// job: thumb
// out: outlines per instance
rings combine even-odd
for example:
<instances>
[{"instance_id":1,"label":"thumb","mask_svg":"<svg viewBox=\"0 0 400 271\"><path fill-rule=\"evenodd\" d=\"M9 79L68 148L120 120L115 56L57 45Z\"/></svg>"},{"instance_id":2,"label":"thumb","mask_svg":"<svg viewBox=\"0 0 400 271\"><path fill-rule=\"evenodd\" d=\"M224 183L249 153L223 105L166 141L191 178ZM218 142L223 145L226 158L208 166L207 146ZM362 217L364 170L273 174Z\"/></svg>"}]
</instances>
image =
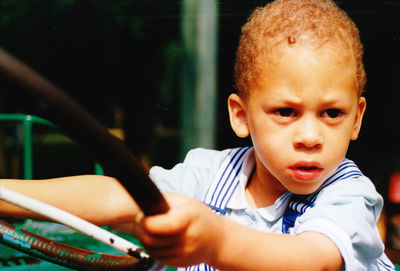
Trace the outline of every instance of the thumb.
<instances>
[{"instance_id":1,"label":"thumb","mask_svg":"<svg viewBox=\"0 0 400 271\"><path fill-rule=\"evenodd\" d=\"M192 210L194 206L190 203L195 201L191 199L177 194L169 194L165 197L170 206L170 210L165 213L146 217L143 220L143 226L150 234L165 235L178 234L184 231L189 225L192 220L193 214Z\"/></svg>"}]
</instances>

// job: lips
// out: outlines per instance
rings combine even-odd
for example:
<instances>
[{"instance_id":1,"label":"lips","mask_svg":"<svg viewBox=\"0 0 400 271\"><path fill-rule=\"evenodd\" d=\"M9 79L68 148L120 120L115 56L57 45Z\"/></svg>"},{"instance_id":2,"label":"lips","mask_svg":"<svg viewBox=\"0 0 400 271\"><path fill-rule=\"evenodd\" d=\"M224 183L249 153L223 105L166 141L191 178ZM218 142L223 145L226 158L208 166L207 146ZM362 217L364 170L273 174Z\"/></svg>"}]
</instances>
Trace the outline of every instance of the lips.
<instances>
[{"instance_id":1,"label":"lips","mask_svg":"<svg viewBox=\"0 0 400 271\"><path fill-rule=\"evenodd\" d=\"M290 167L290 169L294 177L299 180L304 181L312 181L319 178L321 176L323 169L319 164L320 163L312 162L300 162Z\"/></svg>"}]
</instances>

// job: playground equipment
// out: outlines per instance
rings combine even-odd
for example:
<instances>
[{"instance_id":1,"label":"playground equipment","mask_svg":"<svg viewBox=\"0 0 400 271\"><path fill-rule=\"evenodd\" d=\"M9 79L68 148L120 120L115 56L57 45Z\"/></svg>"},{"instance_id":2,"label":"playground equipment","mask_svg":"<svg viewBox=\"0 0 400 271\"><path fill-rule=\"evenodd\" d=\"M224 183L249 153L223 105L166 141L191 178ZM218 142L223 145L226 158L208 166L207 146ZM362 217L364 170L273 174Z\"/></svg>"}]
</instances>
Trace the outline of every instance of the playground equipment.
<instances>
[{"instance_id":1,"label":"playground equipment","mask_svg":"<svg viewBox=\"0 0 400 271\"><path fill-rule=\"evenodd\" d=\"M19 194L4 188L0 187L0 198L7 201L39 213L80 232L92 237L104 243L109 243L110 238L113 240L112 247L126 254L135 254L136 258L132 257L106 254L72 247L56 242L47 239L0 220L0 230L2 242L7 245L18 249L45 260L68 267L77 268L95 269L109 267L113 267L113 269L130 268L142 270L150 267L153 263L149 256L144 253L137 245L103 229L62 211ZM0 114L0 122L12 123L17 126L22 126L22 153L24 179L28 180L33 179L33 136L32 131L34 125L41 125L56 128L52 123L42 118L36 116L21 114ZM27 264L16 261L15 255L11 263L7 261L10 257L0 259L4 269L8 267L13 268L18 264L19 268L26 268ZM95 174L103 174L102 168L96 162L95 167ZM55 267L41 262L35 262L36 266L40 265L42 269L48 266L54 270ZM68 234L76 236L79 241L83 237L75 232L68 231ZM139 260L137 258L142 259L142 262L137 266ZM57 237L63 237L62 233ZM32 224L30 223L23 223L26 225ZM45 224L49 227L49 222ZM135 240L135 238L129 238Z\"/></svg>"},{"instance_id":2,"label":"playground equipment","mask_svg":"<svg viewBox=\"0 0 400 271\"><path fill-rule=\"evenodd\" d=\"M40 75L5 51L0 48L0 71L9 79L45 103L52 113L47 117L67 135L83 146L96 157L109 175L118 179L135 200L146 216L164 212L169 209L163 197L155 185L150 179L134 155L125 147L121 141L112 135L93 117L55 86ZM32 251L38 251L34 239L41 239L36 236L32 238L24 231L16 237L7 225L3 224L2 240L5 244L12 245L4 241L10 239L17 240L15 247L38 257L48 260L45 256L37 254ZM140 270L149 268L153 266L147 255L141 253L138 247L124 252L137 259L130 262L130 269ZM89 266L81 265L81 261L72 262L72 258L59 260L60 255L54 255L54 259L60 264L70 261L67 266L79 269L87 269ZM104 269L105 265L99 266L100 261L89 267L95 269ZM116 240L109 238L107 243L112 244ZM19 239L31 241L18 243ZM54 242L45 240L54 247ZM31 124L26 125L28 131ZM58 251L51 247L50 251ZM110 269L114 264L106 266ZM95 261L90 258L89 262Z\"/></svg>"}]
</instances>

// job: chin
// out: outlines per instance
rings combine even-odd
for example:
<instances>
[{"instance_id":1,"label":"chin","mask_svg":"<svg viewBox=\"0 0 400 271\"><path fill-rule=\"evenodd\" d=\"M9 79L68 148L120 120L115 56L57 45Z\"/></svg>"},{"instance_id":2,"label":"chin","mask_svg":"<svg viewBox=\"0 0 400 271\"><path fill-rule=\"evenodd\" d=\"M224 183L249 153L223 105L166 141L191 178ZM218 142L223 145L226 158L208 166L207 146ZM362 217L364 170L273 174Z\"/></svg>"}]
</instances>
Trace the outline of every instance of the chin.
<instances>
[{"instance_id":1,"label":"chin","mask_svg":"<svg viewBox=\"0 0 400 271\"><path fill-rule=\"evenodd\" d=\"M308 187L304 187L288 188L289 191L294 194L299 195L306 195L314 193L320 186L321 185L316 185L318 186Z\"/></svg>"}]
</instances>

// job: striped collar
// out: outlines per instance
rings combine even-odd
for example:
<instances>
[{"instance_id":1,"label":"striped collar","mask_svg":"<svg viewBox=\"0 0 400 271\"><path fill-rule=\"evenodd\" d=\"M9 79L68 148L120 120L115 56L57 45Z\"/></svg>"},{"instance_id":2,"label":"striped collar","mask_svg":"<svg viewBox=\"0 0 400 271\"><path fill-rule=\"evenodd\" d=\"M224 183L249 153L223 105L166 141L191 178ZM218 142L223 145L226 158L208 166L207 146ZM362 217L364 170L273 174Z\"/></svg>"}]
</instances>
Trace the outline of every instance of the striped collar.
<instances>
[{"instance_id":1,"label":"striped collar","mask_svg":"<svg viewBox=\"0 0 400 271\"><path fill-rule=\"evenodd\" d=\"M245 195L245 188L249 177L255 166L255 161L253 148L249 147L231 150L222 164L207 194L205 202L207 204L218 213L225 214L227 208L233 210L251 209L250 208ZM273 221L282 216L287 204L288 193L286 193L271 206L257 209L257 212L268 221Z\"/></svg>"},{"instance_id":2,"label":"striped collar","mask_svg":"<svg viewBox=\"0 0 400 271\"><path fill-rule=\"evenodd\" d=\"M208 192L204 202L216 211L224 215L226 208L237 210L250 208L245 195L245 188L249 177L255 165L254 151L252 147L235 148L230 151L220 167L212 184ZM326 187L339 180L351 178L356 178L362 176L361 172L352 160L344 159L337 169L321 186L316 192L308 195L301 196L301 201L314 202L319 192ZM282 216L290 200L295 195L297 199L299 196L289 192L287 192L277 199L273 205L268 207L257 209L262 216L268 221L272 221Z\"/></svg>"},{"instance_id":3,"label":"striped collar","mask_svg":"<svg viewBox=\"0 0 400 271\"><path fill-rule=\"evenodd\" d=\"M255 165L254 150L250 149L247 153L245 158L243 164L241 171L238 175L238 184L226 206L227 209L236 210L251 209L246 198L245 194L245 190L251 174L254 169ZM277 199L273 205L261 208L256 209L259 214L265 219L270 222L274 221L283 215L285 209L288 202L284 200L286 194Z\"/></svg>"}]
</instances>

